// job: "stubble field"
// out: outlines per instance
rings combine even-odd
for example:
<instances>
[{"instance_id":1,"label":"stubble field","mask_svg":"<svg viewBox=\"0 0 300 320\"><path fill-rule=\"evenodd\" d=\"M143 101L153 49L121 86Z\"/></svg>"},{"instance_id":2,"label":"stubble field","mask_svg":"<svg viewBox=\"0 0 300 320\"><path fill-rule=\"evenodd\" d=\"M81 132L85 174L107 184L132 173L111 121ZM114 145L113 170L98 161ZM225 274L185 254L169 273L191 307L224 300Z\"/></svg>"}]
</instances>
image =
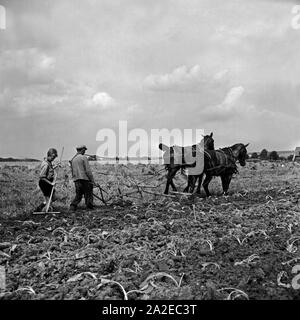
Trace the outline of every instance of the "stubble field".
<instances>
[{"instance_id":1,"label":"stubble field","mask_svg":"<svg viewBox=\"0 0 300 320\"><path fill-rule=\"evenodd\" d=\"M96 198L96 210L86 211L83 202L77 213L68 213L68 207L74 194L74 187L67 164L60 171L56 189L59 200L53 205L61 214L33 215L34 208L43 200L37 185L39 164L10 166L1 165L0 172L0 264L6 270L6 289L0 289L0 299L186 299L300 299L300 284L300 166L289 162L259 162L247 164L245 168L239 167L239 174L233 178L229 191L229 196L221 196L221 184L219 178L214 179L210 186L212 197L208 198L175 194L169 197L162 196L165 182L165 171L161 165L100 165L95 162L92 166L95 177L105 191L106 206ZM177 174L175 182L182 190L186 180L183 175ZM95 195L100 196L99 189L94 189Z\"/></svg>"}]
</instances>

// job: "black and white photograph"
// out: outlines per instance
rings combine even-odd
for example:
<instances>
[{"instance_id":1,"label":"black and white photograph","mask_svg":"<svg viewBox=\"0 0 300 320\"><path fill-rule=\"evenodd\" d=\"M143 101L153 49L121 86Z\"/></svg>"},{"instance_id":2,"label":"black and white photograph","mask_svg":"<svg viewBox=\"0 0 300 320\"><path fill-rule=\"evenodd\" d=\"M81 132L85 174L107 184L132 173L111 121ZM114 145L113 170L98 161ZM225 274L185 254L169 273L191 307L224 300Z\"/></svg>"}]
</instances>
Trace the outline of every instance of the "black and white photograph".
<instances>
[{"instance_id":1,"label":"black and white photograph","mask_svg":"<svg viewBox=\"0 0 300 320\"><path fill-rule=\"evenodd\" d=\"M0 304L6 300L88 300L107 301L97 311L99 316L122 316L129 318L146 315L201 315L198 302L210 300L300 300L300 0L0 0ZM142 309L135 306L139 301L148 302Z\"/></svg>"}]
</instances>

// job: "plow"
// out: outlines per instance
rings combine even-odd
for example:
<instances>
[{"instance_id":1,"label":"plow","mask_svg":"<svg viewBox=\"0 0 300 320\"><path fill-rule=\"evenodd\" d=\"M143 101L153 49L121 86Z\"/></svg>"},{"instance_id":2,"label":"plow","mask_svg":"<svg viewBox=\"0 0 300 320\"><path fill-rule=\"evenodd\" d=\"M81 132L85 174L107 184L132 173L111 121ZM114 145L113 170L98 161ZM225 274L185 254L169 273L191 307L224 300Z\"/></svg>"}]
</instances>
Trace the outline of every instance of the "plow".
<instances>
[{"instance_id":1,"label":"plow","mask_svg":"<svg viewBox=\"0 0 300 320\"><path fill-rule=\"evenodd\" d=\"M156 169L152 172L144 175L135 176L126 165L120 165L116 164L113 171L105 172L98 172L99 175L105 177L100 186L99 182L95 184L93 193L94 197L100 201L106 206L116 203L127 202L131 200L138 200L142 201L147 200L150 198L162 197L175 198L181 195L190 195L185 193L175 192L170 195L163 194L160 187L165 183L165 179L166 173L164 168L157 170Z\"/></svg>"}]
</instances>

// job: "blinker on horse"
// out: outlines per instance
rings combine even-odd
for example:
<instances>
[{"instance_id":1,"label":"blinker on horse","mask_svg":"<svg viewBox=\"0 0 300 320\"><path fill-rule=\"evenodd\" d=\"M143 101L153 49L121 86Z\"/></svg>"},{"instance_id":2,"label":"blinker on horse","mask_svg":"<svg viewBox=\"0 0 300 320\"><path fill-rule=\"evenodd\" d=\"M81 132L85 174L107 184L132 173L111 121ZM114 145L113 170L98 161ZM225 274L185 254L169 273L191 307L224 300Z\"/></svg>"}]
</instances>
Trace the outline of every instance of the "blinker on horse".
<instances>
[{"instance_id":1,"label":"blinker on horse","mask_svg":"<svg viewBox=\"0 0 300 320\"><path fill-rule=\"evenodd\" d=\"M170 147L160 143L158 148L164 152L163 159L164 157L165 167L168 172L167 175L167 181L165 190L163 194L168 194L170 184L174 191L178 191L173 181L173 177L174 178L179 169L194 168L196 167L196 163L195 159L198 151L202 152L206 150L214 150L214 145L213 132L209 135L204 136L201 142L192 146L186 147L172 146ZM188 161L188 158L193 160L192 162Z\"/></svg>"}]
</instances>

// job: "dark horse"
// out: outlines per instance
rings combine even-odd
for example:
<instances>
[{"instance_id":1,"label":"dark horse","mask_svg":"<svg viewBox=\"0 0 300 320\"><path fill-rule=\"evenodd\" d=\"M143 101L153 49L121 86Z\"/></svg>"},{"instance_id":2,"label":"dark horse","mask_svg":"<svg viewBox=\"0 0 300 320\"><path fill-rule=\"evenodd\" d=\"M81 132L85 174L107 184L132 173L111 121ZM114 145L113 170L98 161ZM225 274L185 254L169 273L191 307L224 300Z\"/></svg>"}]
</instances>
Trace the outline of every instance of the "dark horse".
<instances>
[{"instance_id":1,"label":"dark horse","mask_svg":"<svg viewBox=\"0 0 300 320\"><path fill-rule=\"evenodd\" d=\"M164 158L165 162L165 167L168 172L167 175L167 181L165 190L163 194L168 194L170 184L173 190L177 191L176 187L173 181L173 177L174 178L179 169L194 168L196 165L196 160L192 163L188 163L187 158L187 153L192 150L192 156L195 157L197 148L203 145L204 151L209 150L214 150L214 145L213 132L209 135L204 136L201 142L190 147L181 147L175 146L169 147L161 143L160 142L159 147L164 153ZM178 161L178 154L180 159Z\"/></svg>"},{"instance_id":2,"label":"dark horse","mask_svg":"<svg viewBox=\"0 0 300 320\"><path fill-rule=\"evenodd\" d=\"M198 177L199 181L196 193L200 194L201 184L204 172L206 176L203 185L205 191L207 196L211 196L208 187L208 186L214 175L215 176L221 176L222 186L224 194L227 194L232 177L233 173L237 173L237 167L236 163L238 160L241 166L245 166L246 164L247 151L246 148L249 144L238 143L230 147L223 148L218 150L207 150L204 154L204 168L203 172L199 175L192 175L188 176L188 185L184 191L193 193L195 186L195 184Z\"/></svg>"}]
</instances>

